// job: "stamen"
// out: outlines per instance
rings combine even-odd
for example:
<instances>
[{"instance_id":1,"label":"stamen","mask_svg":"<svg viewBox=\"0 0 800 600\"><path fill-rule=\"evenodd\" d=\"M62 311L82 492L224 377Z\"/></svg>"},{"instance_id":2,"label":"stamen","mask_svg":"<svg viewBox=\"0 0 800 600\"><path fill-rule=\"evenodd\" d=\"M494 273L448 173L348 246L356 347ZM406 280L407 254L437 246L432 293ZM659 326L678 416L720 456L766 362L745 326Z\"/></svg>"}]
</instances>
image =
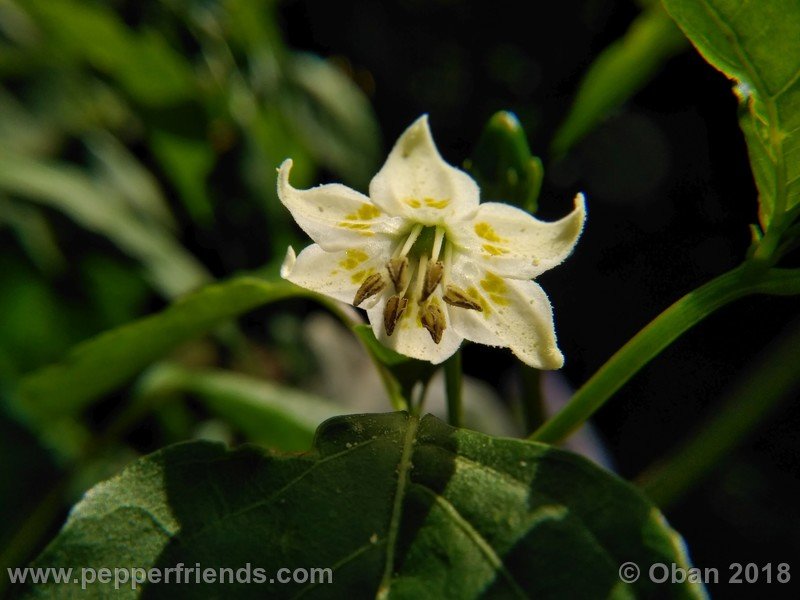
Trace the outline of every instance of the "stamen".
<instances>
[{"instance_id":1,"label":"stamen","mask_svg":"<svg viewBox=\"0 0 800 600\"><path fill-rule=\"evenodd\" d=\"M357 291L354 298L353 305L357 307L366 299L378 293L384 289L387 284L381 274L377 273L373 273L365 279Z\"/></svg>"},{"instance_id":2,"label":"stamen","mask_svg":"<svg viewBox=\"0 0 800 600\"><path fill-rule=\"evenodd\" d=\"M423 224L416 224L411 230L407 239L405 243L402 247L399 253L399 256L402 257L406 256L420 235L423 229Z\"/></svg>"},{"instance_id":3,"label":"stamen","mask_svg":"<svg viewBox=\"0 0 800 600\"><path fill-rule=\"evenodd\" d=\"M444 238L444 234L445 232L443 227L437 226L435 230L435 235L432 249L431 258L432 261L437 261L439 257L441 250Z\"/></svg>"},{"instance_id":4,"label":"stamen","mask_svg":"<svg viewBox=\"0 0 800 600\"><path fill-rule=\"evenodd\" d=\"M408 303L408 298L393 295L388 299L384 312L384 325L386 333L389 337L392 335L398 322L405 311Z\"/></svg>"},{"instance_id":5,"label":"stamen","mask_svg":"<svg viewBox=\"0 0 800 600\"><path fill-rule=\"evenodd\" d=\"M429 333L432 339L436 344L440 344L446 325L446 320L443 312L437 303L431 302L423 307L421 313L421 320L422 324Z\"/></svg>"},{"instance_id":6,"label":"stamen","mask_svg":"<svg viewBox=\"0 0 800 600\"><path fill-rule=\"evenodd\" d=\"M447 303L453 306L482 312L482 307L477 303L462 290L454 285L447 285L442 299Z\"/></svg>"},{"instance_id":7,"label":"stamen","mask_svg":"<svg viewBox=\"0 0 800 600\"><path fill-rule=\"evenodd\" d=\"M391 280L394 285L395 291L399 294L403 292L408 282L408 258L404 256L404 257L393 258L387 263L386 267Z\"/></svg>"},{"instance_id":8,"label":"stamen","mask_svg":"<svg viewBox=\"0 0 800 600\"><path fill-rule=\"evenodd\" d=\"M433 292L442 280L444 266L441 261L437 261L428 264L421 296L419 300L420 303L424 302Z\"/></svg>"},{"instance_id":9,"label":"stamen","mask_svg":"<svg viewBox=\"0 0 800 600\"><path fill-rule=\"evenodd\" d=\"M419 260L417 267L417 280L416 278L414 293L411 295L421 300L424 289L427 272L428 257L424 254Z\"/></svg>"}]
</instances>

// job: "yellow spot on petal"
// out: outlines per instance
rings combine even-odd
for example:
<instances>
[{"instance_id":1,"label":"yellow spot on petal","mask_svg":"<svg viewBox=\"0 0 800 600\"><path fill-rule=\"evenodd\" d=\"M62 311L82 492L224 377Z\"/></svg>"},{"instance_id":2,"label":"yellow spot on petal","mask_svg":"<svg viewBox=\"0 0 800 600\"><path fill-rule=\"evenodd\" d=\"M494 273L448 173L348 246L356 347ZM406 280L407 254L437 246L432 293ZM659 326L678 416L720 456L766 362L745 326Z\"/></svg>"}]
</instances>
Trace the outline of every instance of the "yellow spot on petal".
<instances>
[{"instance_id":1,"label":"yellow spot on petal","mask_svg":"<svg viewBox=\"0 0 800 600\"><path fill-rule=\"evenodd\" d=\"M420 201L416 199L406 199L404 202L409 206L413 208L419 208L421 205Z\"/></svg>"},{"instance_id":2,"label":"yellow spot on petal","mask_svg":"<svg viewBox=\"0 0 800 600\"><path fill-rule=\"evenodd\" d=\"M358 210L354 213L345 216L345 221L366 221L373 220L382 214L379 208L371 204L366 203L362 203Z\"/></svg>"},{"instance_id":3,"label":"yellow spot on petal","mask_svg":"<svg viewBox=\"0 0 800 600\"><path fill-rule=\"evenodd\" d=\"M354 284L363 282L366 278L373 274L374 270L369 269L367 270L361 270L351 275L351 280Z\"/></svg>"},{"instance_id":4,"label":"yellow spot on petal","mask_svg":"<svg viewBox=\"0 0 800 600\"><path fill-rule=\"evenodd\" d=\"M366 223L351 222L347 221L343 221L338 224L338 226L347 229L353 230L363 236L372 236L375 234L370 229L370 224Z\"/></svg>"},{"instance_id":5,"label":"yellow spot on petal","mask_svg":"<svg viewBox=\"0 0 800 600\"><path fill-rule=\"evenodd\" d=\"M490 298L496 305L505 306L509 305L509 300L504 296L496 294L490 294Z\"/></svg>"},{"instance_id":6,"label":"yellow spot on petal","mask_svg":"<svg viewBox=\"0 0 800 600\"><path fill-rule=\"evenodd\" d=\"M503 279L493 273L487 272L485 278L480 281L480 284L483 290L488 294L490 298L495 304L503 306L508 305L509 301L506 297L507 287Z\"/></svg>"},{"instance_id":7,"label":"yellow spot on petal","mask_svg":"<svg viewBox=\"0 0 800 600\"><path fill-rule=\"evenodd\" d=\"M503 255L508 253L508 251L500 247L488 244L483 244L482 249L488 254L495 256Z\"/></svg>"},{"instance_id":8,"label":"yellow spot on petal","mask_svg":"<svg viewBox=\"0 0 800 600\"><path fill-rule=\"evenodd\" d=\"M484 318L488 317L491 313L490 305L486 302L485 298L481 295L475 287L470 287L465 290L470 297L478 304L480 305L482 310L479 314L485 317Z\"/></svg>"},{"instance_id":9,"label":"yellow spot on petal","mask_svg":"<svg viewBox=\"0 0 800 600\"><path fill-rule=\"evenodd\" d=\"M371 220L376 218L380 216L381 212L375 205L369 204L364 203L359 209L356 214L356 217L361 220ZM349 219L353 217L348 216Z\"/></svg>"},{"instance_id":10,"label":"yellow spot on petal","mask_svg":"<svg viewBox=\"0 0 800 600\"><path fill-rule=\"evenodd\" d=\"M429 207L438 209L442 209L448 206L450 202L448 199L436 200L432 198L424 198L425 205Z\"/></svg>"},{"instance_id":11,"label":"yellow spot on petal","mask_svg":"<svg viewBox=\"0 0 800 600\"><path fill-rule=\"evenodd\" d=\"M343 269L352 270L358 267L362 263L366 261L369 257L365 252L359 249L349 249L345 251L346 258L339 262L339 264Z\"/></svg>"},{"instance_id":12,"label":"yellow spot on petal","mask_svg":"<svg viewBox=\"0 0 800 600\"><path fill-rule=\"evenodd\" d=\"M481 238L487 241L492 242L502 242L506 241L498 235L490 224L485 222L480 222L475 224L474 229L475 233Z\"/></svg>"},{"instance_id":13,"label":"yellow spot on petal","mask_svg":"<svg viewBox=\"0 0 800 600\"><path fill-rule=\"evenodd\" d=\"M339 226L350 229L355 230L369 230L370 225L366 223L358 223L352 222L344 221L340 223L339 222Z\"/></svg>"}]
</instances>

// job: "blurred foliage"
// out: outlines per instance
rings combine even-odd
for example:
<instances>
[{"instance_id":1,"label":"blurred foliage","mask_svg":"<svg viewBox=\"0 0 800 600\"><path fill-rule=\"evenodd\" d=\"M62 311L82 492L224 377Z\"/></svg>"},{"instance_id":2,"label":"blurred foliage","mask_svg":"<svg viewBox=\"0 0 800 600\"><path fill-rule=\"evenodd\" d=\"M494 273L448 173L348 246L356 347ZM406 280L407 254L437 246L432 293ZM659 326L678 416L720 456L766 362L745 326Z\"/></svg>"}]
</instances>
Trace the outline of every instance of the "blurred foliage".
<instances>
[{"instance_id":1,"label":"blurred foliage","mask_svg":"<svg viewBox=\"0 0 800 600\"><path fill-rule=\"evenodd\" d=\"M294 175L300 184L311 182L319 168L329 169L346 182L363 186L376 167L381 144L377 125L365 95L339 68L315 56L286 49L275 23L274 1L170 1L150 3L126 17L110 3L75 0L24 0L4 2L0 14L0 208L0 223L14 232L18 245L14 252L26 254L40 273L21 277L5 269L0 276L5 302L13 302L11 290L38 280L45 290L51 282L74 276L80 262L97 289L84 301L104 303L80 328L66 320L48 328L57 348L142 313L148 299L139 292L126 301L125 290L141 290L142 275L156 294L172 298L238 268L251 266L232 259L205 265L209 233L222 222L261 230L257 236L266 241L259 263L281 256L288 242L295 240L294 229L276 198L274 169L287 155L295 159ZM11 339L5 341L1 373L20 373L53 357L37 359ZM90 239L81 230L100 236L118 248L110 253L99 244L74 244L75 238ZM45 310L30 312L20 329L33 331ZM219 185L214 178L235 176L244 186ZM131 270L128 257L141 267Z\"/></svg>"},{"instance_id":2,"label":"blurred foliage","mask_svg":"<svg viewBox=\"0 0 800 600\"><path fill-rule=\"evenodd\" d=\"M197 308L130 327L79 348L62 366L25 376L36 368L63 357L68 348L96 333L128 322L219 277L280 260L288 244L300 238L275 193L275 168L288 155L294 159L297 184L308 185L324 172L362 188L377 168L382 142L369 100L343 69L319 57L287 48L276 24L276 3L269 0L169 0L141 4L84 0L11 0L0 3L0 306L0 390L21 381L20 392L2 401L4 429L29 428L16 467L37 474L31 489L5 490L3 507L10 528L0 531L0 543L21 526L12 553L36 543L36 526L49 527L41 510L59 511L64 498L43 499L53 472L80 491L113 471L98 467L96 454L152 410L163 439L151 447L187 438L198 420L224 416L237 435L275 447L298 449L309 446L316 424L336 411L322 401L298 395L292 406L277 402L287 391L278 385L271 394L257 382L280 369L279 361L242 360L239 348L248 343L252 351L265 353L232 327L214 330L226 350L209 355L200 342L173 353L180 344L274 295L265 283L252 280L247 291L247 281L232 282L221 296L211 288L178 303ZM109 419L100 397L128 382L148 364L170 352L183 364L171 367L170 402L159 403L160 395L135 394L129 409L111 409L115 424L97 442L91 430ZM202 376L178 378L181 369L224 365L251 371L253 375L209 372ZM41 467L42 441L60 467ZM9 443L23 434L2 435ZM19 479L10 471L4 482ZM293 293L286 285L277 295ZM29 510L42 497L41 508Z\"/></svg>"}]
</instances>

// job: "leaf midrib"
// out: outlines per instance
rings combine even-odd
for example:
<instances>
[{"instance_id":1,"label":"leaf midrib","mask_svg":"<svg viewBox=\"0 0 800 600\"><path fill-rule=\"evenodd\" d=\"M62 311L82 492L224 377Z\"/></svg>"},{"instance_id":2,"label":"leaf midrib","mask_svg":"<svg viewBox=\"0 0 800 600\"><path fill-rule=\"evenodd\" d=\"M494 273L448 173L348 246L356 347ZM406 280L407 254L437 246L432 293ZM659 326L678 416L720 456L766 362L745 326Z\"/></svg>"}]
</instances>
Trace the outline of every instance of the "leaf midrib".
<instances>
[{"instance_id":1,"label":"leaf midrib","mask_svg":"<svg viewBox=\"0 0 800 600\"><path fill-rule=\"evenodd\" d=\"M408 482L408 476L412 462L413 447L419 424L419 418L414 415L408 415L407 428L403 440L403 446L397 473L397 485L386 541L386 558L383 575L375 598L387 598L391 586L395 556L395 549L398 537L406 486Z\"/></svg>"}]
</instances>

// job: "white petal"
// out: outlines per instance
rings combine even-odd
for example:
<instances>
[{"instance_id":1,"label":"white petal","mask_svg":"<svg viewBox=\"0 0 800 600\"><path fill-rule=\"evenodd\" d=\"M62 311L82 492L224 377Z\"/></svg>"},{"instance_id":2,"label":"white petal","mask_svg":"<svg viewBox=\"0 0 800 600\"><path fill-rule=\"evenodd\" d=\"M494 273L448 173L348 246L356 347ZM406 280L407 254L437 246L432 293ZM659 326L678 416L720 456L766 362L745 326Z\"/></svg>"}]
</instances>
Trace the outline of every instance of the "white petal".
<instances>
[{"instance_id":1,"label":"white petal","mask_svg":"<svg viewBox=\"0 0 800 600\"><path fill-rule=\"evenodd\" d=\"M427 225L436 225L467 217L477 208L479 200L479 188L470 176L446 163L440 155L433 141L426 116L422 116L403 133L394 146L385 164L370 183L370 196L374 203L389 214L405 216L413 221Z\"/></svg>"},{"instance_id":2,"label":"white petal","mask_svg":"<svg viewBox=\"0 0 800 600\"><path fill-rule=\"evenodd\" d=\"M281 271L281 276L300 286L347 303L352 304L356 293L366 277L375 272L383 269L390 256L390 245L387 241L383 249L377 248L370 255L359 247L329 253L316 243L307 247L295 258L293 249L289 247Z\"/></svg>"},{"instance_id":3,"label":"white petal","mask_svg":"<svg viewBox=\"0 0 800 600\"><path fill-rule=\"evenodd\" d=\"M447 319L447 325L439 344L435 343L426 329L422 326L419 316L419 306L416 301L410 300L406 310L391 336L386 335L384 324L383 315L386 302L393 292L389 291L384 293L380 301L367 312L375 337L384 345L403 355L437 364L442 362L454 354L458 349L463 339L454 329L447 313L449 308L441 299L440 293L434 293Z\"/></svg>"},{"instance_id":4,"label":"white petal","mask_svg":"<svg viewBox=\"0 0 800 600\"><path fill-rule=\"evenodd\" d=\"M521 209L502 203L482 203L467 227L450 229L449 238L462 252L472 255L489 269L504 277L527 280L537 276L564 261L571 253L582 231L586 216L584 196L579 193L575 199L575 208L569 215L555 222L542 222Z\"/></svg>"},{"instance_id":5,"label":"white petal","mask_svg":"<svg viewBox=\"0 0 800 600\"><path fill-rule=\"evenodd\" d=\"M457 260L454 265L452 282L468 292L482 307L482 311L450 307L451 324L458 334L469 340L486 345L509 347L518 358L530 366L541 369L557 369L563 366L563 356L557 346L551 305L544 291L536 282L501 278L495 273L481 270Z\"/></svg>"},{"instance_id":6,"label":"white petal","mask_svg":"<svg viewBox=\"0 0 800 600\"><path fill-rule=\"evenodd\" d=\"M334 251L362 244L372 238L395 235L405 226L402 219L389 217L367 197L343 185L337 184L328 184L305 190L294 189L289 182L289 175L293 162L288 158L280 167L278 178L278 194L281 201L289 210L297 223L312 239L326 250Z\"/></svg>"}]
</instances>

